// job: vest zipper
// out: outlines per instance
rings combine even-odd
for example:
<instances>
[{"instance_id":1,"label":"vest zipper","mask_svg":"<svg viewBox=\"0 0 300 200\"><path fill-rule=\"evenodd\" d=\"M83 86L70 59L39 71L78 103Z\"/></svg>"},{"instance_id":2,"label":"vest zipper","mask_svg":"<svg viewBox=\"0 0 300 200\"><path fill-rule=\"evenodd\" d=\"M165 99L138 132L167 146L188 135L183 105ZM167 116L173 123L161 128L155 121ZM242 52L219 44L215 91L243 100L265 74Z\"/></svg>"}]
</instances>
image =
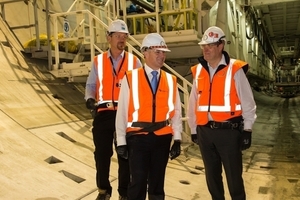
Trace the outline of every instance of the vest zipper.
<instances>
[{"instance_id":1,"label":"vest zipper","mask_svg":"<svg viewBox=\"0 0 300 200\"><path fill-rule=\"evenodd\" d=\"M156 94L153 94L153 104L152 109L153 107L152 112L153 110L152 114L153 112L152 118L152 122L155 122L155 117L156 111L155 113L156 109Z\"/></svg>"},{"instance_id":2,"label":"vest zipper","mask_svg":"<svg viewBox=\"0 0 300 200\"><path fill-rule=\"evenodd\" d=\"M112 94L112 101L114 109L115 111L115 107L114 96L114 88L116 87L115 82L115 78L113 75L113 81Z\"/></svg>"},{"instance_id":3,"label":"vest zipper","mask_svg":"<svg viewBox=\"0 0 300 200\"><path fill-rule=\"evenodd\" d=\"M210 112L210 105L211 101L212 87L212 81L210 83L209 99L208 106L208 112ZM213 76L212 80L213 78L214 78Z\"/></svg>"}]
</instances>

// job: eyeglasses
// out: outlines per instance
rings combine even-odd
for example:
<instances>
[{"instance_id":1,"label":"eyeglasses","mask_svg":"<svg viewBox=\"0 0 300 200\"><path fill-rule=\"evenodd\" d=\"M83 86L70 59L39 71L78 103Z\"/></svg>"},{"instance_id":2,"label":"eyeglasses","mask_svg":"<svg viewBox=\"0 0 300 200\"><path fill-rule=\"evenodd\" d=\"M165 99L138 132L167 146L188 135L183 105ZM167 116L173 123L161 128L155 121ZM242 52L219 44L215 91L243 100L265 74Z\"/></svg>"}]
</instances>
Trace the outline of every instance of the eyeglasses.
<instances>
[{"instance_id":1,"label":"eyeglasses","mask_svg":"<svg viewBox=\"0 0 300 200\"><path fill-rule=\"evenodd\" d=\"M128 37L128 35L127 34L123 34L113 33L109 36L116 38L117 39L127 39Z\"/></svg>"},{"instance_id":2,"label":"eyeglasses","mask_svg":"<svg viewBox=\"0 0 300 200\"><path fill-rule=\"evenodd\" d=\"M202 49L206 48L211 49L215 46L219 46L220 42L214 42L216 43L204 44L200 45L201 50Z\"/></svg>"},{"instance_id":3,"label":"eyeglasses","mask_svg":"<svg viewBox=\"0 0 300 200\"><path fill-rule=\"evenodd\" d=\"M149 50L150 50L156 54L157 55L162 54L160 53L164 54L167 52L165 51L155 49L149 48Z\"/></svg>"}]
</instances>

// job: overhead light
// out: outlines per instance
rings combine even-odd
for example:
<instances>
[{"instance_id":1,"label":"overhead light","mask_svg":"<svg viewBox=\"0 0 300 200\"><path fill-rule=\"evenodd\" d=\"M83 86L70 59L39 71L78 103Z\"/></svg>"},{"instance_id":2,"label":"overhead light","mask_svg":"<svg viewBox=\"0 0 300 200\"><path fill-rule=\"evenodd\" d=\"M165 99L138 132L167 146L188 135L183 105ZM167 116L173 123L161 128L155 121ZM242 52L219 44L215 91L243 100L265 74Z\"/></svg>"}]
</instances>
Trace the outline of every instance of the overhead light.
<instances>
[{"instance_id":1,"label":"overhead light","mask_svg":"<svg viewBox=\"0 0 300 200\"><path fill-rule=\"evenodd\" d=\"M261 19L258 19L258 24L261 25L262 21L261 23Z\"/></svg>"}]
</instances>

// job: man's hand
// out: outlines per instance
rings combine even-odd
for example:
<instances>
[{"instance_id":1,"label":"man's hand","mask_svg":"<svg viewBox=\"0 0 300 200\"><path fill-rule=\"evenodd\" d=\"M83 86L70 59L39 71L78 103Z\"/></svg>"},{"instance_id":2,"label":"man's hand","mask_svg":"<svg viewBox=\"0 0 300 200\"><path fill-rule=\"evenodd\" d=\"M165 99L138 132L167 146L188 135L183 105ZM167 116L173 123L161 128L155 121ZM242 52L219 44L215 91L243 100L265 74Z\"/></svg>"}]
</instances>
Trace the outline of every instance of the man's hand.
<instances>
[{"instance_id":1,"label":"man's hand","mask_svg":"<svg viewBox=\"0 0 300 200\"><path fill-rule=\"evenodd\" d=\"M198 141L197 134L191 134L191 139L193 143L198 144Z\"/></svg>"},{"instance_id":2,"label":"man's hand","mask_svg":"<svg viewBox=\"0 0 300 200\"><path fill-rule=\"evenodd\" d=\"M171 148L170 153L170 159L172 160L176 158L180 155L181 151L181 142L179 140L175 140Z\"/></svg>"},{"instance_id":3,"label":"man's hand","mask_svg":"<svg viewBox=\"0 0 300 200\"><path fill-rule=\"evenodd\" d=\"M242 151L247 149L250 148L252 139L252 133L251 131L243 130L243 132L241 134L241 149Z\"/></svg>"},{"instance_id":4,"label":"man's hand","mask_svg":"<svg viewBox=\"0 0 300 200\"><path fill-rule=\"evenodd\" d=\"M91 98L89 98L88 100L87 98L86 105L87 109L94 110L96 109L96 104L95 99Z\"/></svg>"},{"instance_id":5,"label":"man's hand","mask_svg":"<svg viewBox=\"0 0 300 200\"><path fill-rule=\"evenodd\" d=\"M128 152L127 145L120 145L122 146L117 146L116 149L117 154L121 157L125 159L128 159Z\"/></svg>"}]
</instances>

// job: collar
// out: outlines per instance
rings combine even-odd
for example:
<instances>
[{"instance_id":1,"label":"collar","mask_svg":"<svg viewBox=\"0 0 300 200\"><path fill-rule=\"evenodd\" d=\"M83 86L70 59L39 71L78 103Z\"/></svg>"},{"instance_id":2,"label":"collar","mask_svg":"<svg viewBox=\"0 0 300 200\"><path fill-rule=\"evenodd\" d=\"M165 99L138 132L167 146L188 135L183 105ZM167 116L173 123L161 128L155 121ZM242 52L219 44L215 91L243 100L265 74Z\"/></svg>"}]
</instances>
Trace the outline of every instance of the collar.
<instances>
[{"instance_id":1,"label":"collar","mask_svg":"<svg viewBox=\"0 0 300 200\"><path fill-rule=\"evenodd\" d=\"M218 67L216 69L221 65L225 65L226 67L227 63L226 65L226 60L224 54L223 54L221 59L218 64ZM208 67L212 68L209 63L207 63Z\"/></svg>"},{"instance_id":2,"label":"collar","mask_svg":"<svg viewBox=\"0 0 300 200\"><path fill-rule=\"evenodd\" d=\"M153 71L155 71L146 64L144 64L144 69L147 75L152 75L151 72ZM160 69L156 70L154 70L158 72L158 77L160 74Z\"/></svg>"},{"instance_id":3,"label":"collar","mask_svg":"<svg viewBox=\"0 0 300 200\"><path fill-rule=\"evenodd\" d=\"M124 57L125 51L124 49L121 54L118 56L117 60ZM107 52L107 58L111 57L113 60L113 56L112 58L111 54L112 56L110 48Z\"/></svg>"}]
</instances>

